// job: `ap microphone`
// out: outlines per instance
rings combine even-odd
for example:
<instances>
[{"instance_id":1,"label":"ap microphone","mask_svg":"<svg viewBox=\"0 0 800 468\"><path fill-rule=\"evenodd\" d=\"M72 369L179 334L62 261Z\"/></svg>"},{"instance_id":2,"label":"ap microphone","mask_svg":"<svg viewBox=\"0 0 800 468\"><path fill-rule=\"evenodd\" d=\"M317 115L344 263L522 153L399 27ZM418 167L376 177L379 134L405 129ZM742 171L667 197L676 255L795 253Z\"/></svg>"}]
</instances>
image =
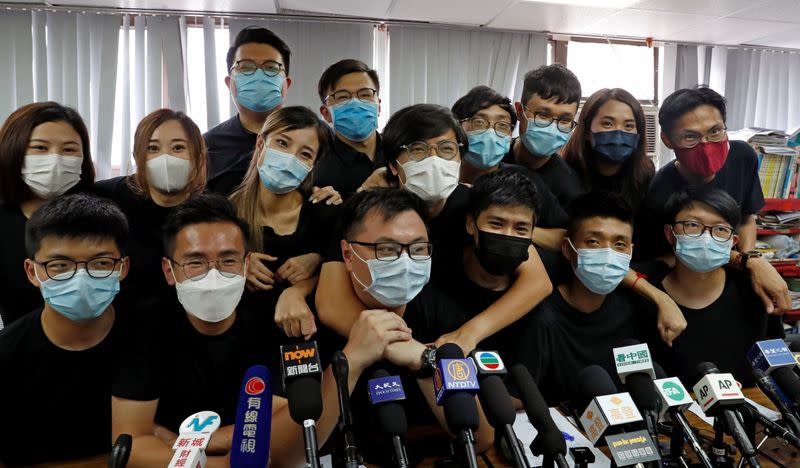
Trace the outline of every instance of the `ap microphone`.
<instances>
[{"instance_id":1,"label":"ap microphone","mask_svg":"<svg viewBox=\"0 0 800 468\"><path fill-rule=\"evenodd\" d=\"M386 434L390 436L392 441L395 462L398 468L405 468L409 467L407 452L402 440L402 435L406 433L408 429L406 413L401 401L406 399L400 376L392 376L384 369L379 368L374 371L368 382L369 400L375 411L380 429Z\"/></svg>"},{"instance_id":2,"label":"ap microphone","mask_svg":"<svg viewBox=\"0 0 800 468\"><path fill-rule=\"evenodd\" d=\"M108 468L126 468L132 447L132 436L129 434L120 434L113 445L109 459Z\"/></svg>"},{"instance_id":3,"label":"ap microphone","mask_svg":"<svg viewBox=\"0 0 800 468\"><path fill-rule=\"evenodd\" d=\"M357 468L360 464L360 458L355 443L355 437L353 433L353 417L351 407L348 381L349 375L349 366L346 355L341 351L336 351L333 357L333 372L337 385L340 414L340 420L339 429L343 436L344 444L345 468Z\"/></svg>"},{"instance_id":4,"label":"ap microphone","mask_svg":"<svg viewBox=\"0 0 800 468\"><path fill-rule=\"evenodd\" d=\"M321 416L323 409L321 389L321 368L316 341L306 342L280 346L283 384L287 398L290 415L295 422L303 426L307 467L320 468L316 430L316 422Z\"/></svg>"},{"instance_id":5,"label":"ap microphone","mask_svg":"<svg viewBox=\"0 0 800 468\"><path fill-rule=\"evenodd\" d=\"M706 415L715 417L720 421L722 429L732 436L743 457L751 467L760 467L755 455L755 450L740 420L741 416L735 408L745 403L745 399L737 382L731 373L721 373L714 363L704 362L697 366L697 373L702 377L693 388L697 402Z\"/></svg>"},{"instance_id":6,"label":"ap microphone","mask_svg":"<svg viewBox=\"0 0 800 468\"><path fill-rule=\"evenodd\" d=\"M475 365L472 359L465 359L462 350L458 345L451 343L445 343L436 350L436 366L433 378L434 390L437 405L442 406L448 427L457 435L458 441L463 447L467 465L471 468L477 468L477 461L473 431L477 430L479 423L478 409L474 397L475 392L479 391Z\"/></svg>"},{"instance_id":7,"label":"ap microphone","mask_svg":"<svg viewBox=\"0 0 800 468\"><path fill-rule=\"evenodd\" d=\"M257 365L249 368L244 376L238 402L230 455L230 468L264 468L269 460L270 437L272 410L272 384L269 371L265 366Z\"/></svg>"},{"instance_id":8,"label":"ap microphone","mask_svg":"<svg viewBox=\"0 0 800 468\"><path fill-rule=\"evenodd\" d=\"M529 371L523 364L517 364L512 369L511 374L518 389L521 400L528 418L537 431L537 435L530 447L533 454L538 456L542 454L544 458L543 467L550 467L555 463L560 468L568 467L565 457L567 450L565 438L553 420L548 407Z\"/></svg>"},{"instance_id":9,"label":"ap microphone","mask_svg":"<svg viewBox=\"0 0 800 468\"><path fill-rule=\"evenodd\" d=\"M648 345L633 339L623 340L622 346L613 349L613 355L618 375L628 391L644 418L646 428L651 438L655 441L658 449L658 417L657 412L658 396L653 387L653 381L656 376Z\"/></svg>"},{"instance_id":10,"label":"ap microphone","mask_svg":"<svg viewBox=\"0 0 800 468\"><path fill-rule=\"evenodd\" d=\"M181 424L179 430L179 435L172 447L175 453L167 468L190 467L188 466L202 468L206 466L207 460L205 450L208 445L213 434L222 425L219 415L212 411L201 411L186 418Z\"/></svg>"}]
</instances>

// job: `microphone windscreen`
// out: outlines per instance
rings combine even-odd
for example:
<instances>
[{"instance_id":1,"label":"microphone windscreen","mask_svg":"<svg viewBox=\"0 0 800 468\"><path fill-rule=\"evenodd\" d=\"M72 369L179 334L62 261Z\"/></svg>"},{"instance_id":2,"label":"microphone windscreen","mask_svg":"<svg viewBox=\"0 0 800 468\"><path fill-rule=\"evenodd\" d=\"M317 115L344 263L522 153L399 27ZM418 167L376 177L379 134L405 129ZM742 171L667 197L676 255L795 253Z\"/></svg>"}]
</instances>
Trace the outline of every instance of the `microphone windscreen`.
<instances>
[{"instance_id":1,"label":"microphone windscreen","mask_svg":"<svg viewBox=\"0 0 800 468\"><path fill-rule=\"evenodd\" d=\"M698 380L705 376L709 374L714 374L721 373L716 364L709 362L702 362L697 364L695 368L696 375Z\"/></svg>"},{"instance_id":2,"label":"microphone windscreen","mask_svg":"<svg viewBox=\"0 0 800 468\"><path fill-rule=\"evenodd\" d=\"M578 375L578 381L580 384L579 392L585 399L590 400L597 396L618 393L619 390L607 371L602 367L598 365L591 365L581 370Z\"/></svg>"},{"instance_id":3,"label":"microphone windscreen","mask_svg":"<svg viewBox=\"0 0 800 468\"><path fill-rule=\"evenodd\" d=\"M667 378L668 376L666 372L664 370L657 362L653 361L652 363L653 365L654 371L656 375L656 379L660 379Z\"/></svg>"},{"instance_id":4,"label":"microphone windscreen","mask_svg":"<svg viewBox=\"0 0 800 468\"><path fill-rule=\"evenodd\" d=\"M303 424L303 421L311 419L315 421L319 419L322 413L323 407L321 391L321 384L320 380L312 376L304 376L292 380L287 383L287 397L290 414L293 420L299 424Z\"/></svg>"},{"instance_id":5,"label":"microphone windscreen","mask_svg":"<svg viewBox=\"0 0 800 468\"><path fill-rule=\"evenodd\" d=\"M512 405L509 392L501 378L496 375L492 375L484 377L480 382L479 397L486 417L492 427L499 428L506 424L513 425L516 418L516 413Z\"/></svg>"},{"instance_id":6,"label":"microphone windscreen","mask_svg":"<svg viewBox=\"0 0 800 468\"><path fill-rule=\"evenodd\" d=\"M467 429L477 430L479 423L479 419L476 402L473 395L464 391L454 391L444 397L442 405L446 420L452 431ZM436 360L447 359L463 359L464 355L462 349L457 345L453 343L446 343L437 349L436 354Z\"/></svg>"},{"instance_id":7,"label":"microphone windscreen","mask_svg":"<svg viewBox=\"0 0 800 468\"><path fill-rule=\"evenodd\" d=\"M790 367L781 367L772 371L771 376L781 391L789 398L797 404L800 405L800 378L794 373Z\"/></svg>"},{"instance_id":8,"label":"microphone windscreen","mask_svg":"<svg viewBox=\"0 0 800 468\"><path fill-rule=\"evenodd\" d=\"M511 370L511 374L518 389L520 397L527 415L533 425L539 430L555 425L550 414L548 406L541 393L538 387L527 368L521 364L517 364Z\"/></svg>"},{"instance_id":9,"label":"microphone windscreen","mask_svg":"<svg viewBox=\"0 0 800 468\"><path fill-rule=\"evenodd\" d=\"M404 406L398 401L392 401L384 403L378 404L374 406L378 422L383 432L392 436L403 434L408 431L408 426L406 412ZM390 376L389 372L381 368L377 368L373 373L369 380L387 377Z\"/></svg>"},{"instance_id":10,"label":"microphone windscreen","mask_svg":"<svg viewBox=\"0 0 800 468\"><path fill-rule=\"evenodd\" d=\"M642 373L635 373L628 376L626 383L626 387L636 405L642 410L657 410L659 398L657 393L653 384L653 380L648 374Z\"/></svg>"},{"instance_id":11,"label":"microphone windscreen","mask_svg":"<svg viewBox=\"0 0 800 468\"><path fill-rule=\"evenodd\" d=\"M445 359L463 359L464 357L463 351L457 344L453 343L445 343L436 349L436 360Z\"/></svg>"}]
</instances>

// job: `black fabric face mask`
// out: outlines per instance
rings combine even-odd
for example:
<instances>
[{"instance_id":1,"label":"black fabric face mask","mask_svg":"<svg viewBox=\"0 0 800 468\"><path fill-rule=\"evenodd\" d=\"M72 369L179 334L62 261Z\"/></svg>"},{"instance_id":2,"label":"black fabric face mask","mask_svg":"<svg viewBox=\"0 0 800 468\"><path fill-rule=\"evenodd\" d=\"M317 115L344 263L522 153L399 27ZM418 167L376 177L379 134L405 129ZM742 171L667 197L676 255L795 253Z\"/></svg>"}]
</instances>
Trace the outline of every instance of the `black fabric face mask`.
<instances>
[{"instance_id":1,"label":"black fabric face mask","mask_svg":"<svg viewBox=\"0 0 800 468\"><path fill-rule=\"evenodd\" d=\"M516 270L520 264L527 260L529 257L528 249L531 244L531 239L526 237L510 236L478 230L478 245L476 248L476 255L483 269L489 273L495 275L509 274Z\"/></svg>"}]
</instances>

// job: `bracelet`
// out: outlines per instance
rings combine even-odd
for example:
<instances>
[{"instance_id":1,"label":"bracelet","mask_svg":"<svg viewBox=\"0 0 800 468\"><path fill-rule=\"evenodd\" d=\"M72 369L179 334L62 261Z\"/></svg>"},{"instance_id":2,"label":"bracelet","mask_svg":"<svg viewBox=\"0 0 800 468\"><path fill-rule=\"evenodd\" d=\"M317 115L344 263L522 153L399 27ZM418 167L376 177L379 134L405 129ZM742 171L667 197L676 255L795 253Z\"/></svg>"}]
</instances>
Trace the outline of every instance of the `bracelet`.
<instances>
[{"instance_id":1,"label":"bracelet","mask_svg":"<svg viewBox=\"0 0 800 468\"><path fill-rule=\"evenodd\" d=\"M640 279L647 279L647 275L639 272L635 272L637 277L631 287L631 290L635 290L634 289L637 283Z\"/></svg>"}]
</instances>

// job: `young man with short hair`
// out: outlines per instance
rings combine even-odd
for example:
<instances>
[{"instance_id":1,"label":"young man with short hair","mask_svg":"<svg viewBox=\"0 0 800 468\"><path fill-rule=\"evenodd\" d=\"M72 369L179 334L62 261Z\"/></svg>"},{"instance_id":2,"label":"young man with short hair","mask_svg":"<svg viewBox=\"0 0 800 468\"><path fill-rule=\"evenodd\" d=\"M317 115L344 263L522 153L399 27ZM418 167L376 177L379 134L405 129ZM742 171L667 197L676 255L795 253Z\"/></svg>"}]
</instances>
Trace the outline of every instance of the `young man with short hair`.
<instances>
[{"instance_id":1,"label":"young man with short hair","mask_svg":"<svg viewBox=\"0 0 800 468\"><path fill-rule=\"evenodd\" d=\"M111 390L123 345L123 333L131 333L128 322L123 324L123 313L114 306L114 299L128 270L129 259L124 255L129 232L126 217L112 202L92 196L75 194L54 199L33 213L26 226L26 246L28 258L24 265L29 281L41 291L45 306L24 316L0 331L0 399L3 403L3 423L0 427L0 463L12 466L79 459L107 453L110 447ZM43 433L42 428L49 425L60 428Z\"/></svg>"}]
</instances>

